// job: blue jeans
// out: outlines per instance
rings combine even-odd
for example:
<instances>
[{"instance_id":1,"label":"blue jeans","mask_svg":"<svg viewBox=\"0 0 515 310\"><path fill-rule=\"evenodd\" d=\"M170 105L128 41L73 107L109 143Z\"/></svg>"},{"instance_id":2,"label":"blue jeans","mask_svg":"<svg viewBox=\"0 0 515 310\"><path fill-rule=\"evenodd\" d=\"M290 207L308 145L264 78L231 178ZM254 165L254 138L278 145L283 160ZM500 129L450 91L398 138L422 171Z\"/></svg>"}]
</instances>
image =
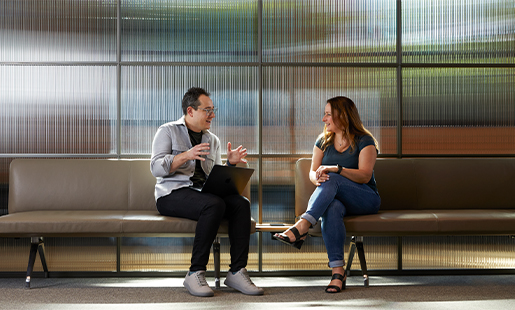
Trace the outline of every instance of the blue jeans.
<instances>
[{"instance_id":1,"label":"blue jeans","mask_svg":"<svg viewBox=\"0 0 515 310\"><path fill-rule=\"evenodd\" d=\"M346 233L343 217L347 215L361 215L374 214L378 212L381 201L380 196L373 190L365 184L356 183L342 176L335 173L330 173L330 179L317 187L311 196L308 204L307 211L300 217L307 220L314 226L321 217L322 221L321 228L329 260L329 267L333 268L344 266L344 248Z\"/></svg>"}]
</instances>

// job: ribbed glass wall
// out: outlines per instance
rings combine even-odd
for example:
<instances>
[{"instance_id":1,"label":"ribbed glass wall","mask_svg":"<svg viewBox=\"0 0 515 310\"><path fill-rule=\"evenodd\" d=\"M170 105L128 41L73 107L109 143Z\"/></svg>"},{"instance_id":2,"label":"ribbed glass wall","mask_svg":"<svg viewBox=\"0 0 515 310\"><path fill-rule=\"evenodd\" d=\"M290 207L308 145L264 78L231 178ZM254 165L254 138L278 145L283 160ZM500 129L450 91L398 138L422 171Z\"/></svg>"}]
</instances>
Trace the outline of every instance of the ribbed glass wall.
<instances>
[{"instance_id":1,"label":"ribbed glass wall","mask_svg":"<svg viewBox=\"0 0 515 310\"><path fill-rule=\"evenodd\" d=\"M297 1L292 0L280 1L265 1L263 3L263 60L267 62L296 62L300 63L313 62L335 63L342 62L376 63L387 62L395 62L396 56L396 1L369 0L359 1L313 0L302 1L302 5Z\"/></svg>"},{"instance_id":2,"label":"ribbed glass wall","mask_svg":"<svg viewBox=\"0 0 515 310\"><path fill-rule=\"evenodd\" d=\"M388 135L389 129L396 127L397 107L398 102L396 76L395 68L306 67L274 66L263 68L263 114L262 119L263 141L263 154L311 154L316 138L323 130L324 125L322 121L323 113L327 99L336 96L344 95L354 100L364 124L378 140L382 154L389 154L396 153L397 145L387 138L383 143L382 134ZM284 134L289 138L285 139Z\"/></svg>"},{"instance_id":3,"label":"ribbed glass wall","mask_svg":"<svg viewBox=\"0 0 515 310\"><path fill-rule=\"evenodd\" d=\"M510 68L407 68L403 72L403 124L402 128L403 146L403 153L410 154L515 154L515 70Z\"/></svg>"},{"instance_id":4,"label":"ribbed glass wall","mask_svg":"<svg viewBox=\"0 0 515 310\"><path fill-rule=\"evenodd\" d=\"M144 1L128 0L121 2L122 38L122 61L163 61L186 62L244 62L257 61L258 50L257 17L258 1L248 0L176 0L172 1L164 0Z\"/></svg>"},{"instance_id":5,"label":"ribbed glass wall","mask_svg":"<svg viewBox=\"0 0 515 310\"><path fill-rule=\"evenodd\" d=\"M250 154L258 154L258 76L256 67L240 67L222 66L218 67L178 66L123 66L121 74L121 129L122 154L140 154L147 155L151 149L153 137L158 127L162 124L178 119L183 115L181 104L185 90L194 85L201 86L209 91L217 111L211 130L216 133L224 147L222 151L226 151L227 141L237 146L244 145Z\"/></svg>"},{"instance_id":6,"label":"ribbed glass wall","mask_svg":"<svg viewBox=\"0 0 515 310\"><path fill-rule=\"evenodd\" d=\"M94 61L116 61L116 28L117 16L116 9L118 1L114 0L109 1L87 0L1 0L0 5L0 62L54 62L77 61L83 62Z\"/></svg>"},{"instance_id":7,"label":"ribbed glass wall","mask_svg":"<svg viewBox=\"0 0 515 310\"><path fill-rule=\"evenodd\" d=\"M111 154L116 152L116 137L113 130L116 126L116 68L111 66L0 66L0 140L0 154Z\"/></svg>"},{"instance_id":8,"label":"ribbed glass wall","mask_svg":"<svg viewBox=\"0 0 515 310\"><path fill-rule=\"evenodd\" d=\"M409 63L508 63L513 64L515 60L514 50L515 28L515 13L513 1L497 0L482 1L472 0L453 1L439 0L419 0L417 1L402 1L402 37L403 61Z\"/></svg>"},{"instance_id":9,"label":"ribbed glass wall","mask_svg":"<svg viewBox=\"0 0 515 310\"><path fill-rule=\"evenodd\" d=\"M355 100L365 126L377 137L382 157L432 156L515 156L515 0L463 1L428 0L300 1L286 0L0 0L0 214L7 213L9 166L13 158L150 158L152 138L158 126L181 117L180 100L190 86L206 87L219 110L212 128L222 141L245 146L249 152L249 166L255 169L251 190L252 217L261 222L294 223L294 167L297 159L311 156L314 141L323 128L321 120L326 99L343 94ZM185 270L189 263L191 239L171 240L159 238L126 238L121 240L121 250L114 239L85 238L75 245L65 238L50 238L46 244L52 270L116 271L116 251L120 250L122 271L162 271ZM487 238L458 238L449 243L437 238L403 239L403 258L406 268L508 268L514 265L505 255L515 246L502 236ZM257 271L326 269L325 247L321 238L308 238L303 255L270 240L269 234L252 236L250 270ZM370 269L397 269L397 238L364 238ZM25 271L29 240L4 239L0 240L0 271ZM453 263L451 256L463 250L481 263ZM419 253L443 255L439 261L430 262ZM228 259L225 251L222 258L223 269ZM429 248L417 246L419 239Z\"/></svg>"}]
</instances>

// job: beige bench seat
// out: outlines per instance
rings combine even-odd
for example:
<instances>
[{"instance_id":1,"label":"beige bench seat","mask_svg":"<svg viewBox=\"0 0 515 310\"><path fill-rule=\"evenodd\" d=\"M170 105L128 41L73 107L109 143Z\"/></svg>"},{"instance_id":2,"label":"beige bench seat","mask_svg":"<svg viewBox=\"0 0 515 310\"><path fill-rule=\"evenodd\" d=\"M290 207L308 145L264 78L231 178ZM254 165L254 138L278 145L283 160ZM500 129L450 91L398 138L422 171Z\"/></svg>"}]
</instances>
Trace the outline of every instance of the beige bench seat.
<instances>
[{"instance_id":1,"label":"beige bench seat","mask_svg":"<svg viewBox=\"0 0 515 310\"><path fill-rule=\"evenodd\" d=\"M44 257L43 237L118 237L131 236L194 237L197 222L193 220L163 216L156 210L154 195L155 179L150 172L150 160L71 159L16 159L11 162L10 171L8 214L0 217L0 237L30 237L32 242L26 282L30 288L30 278L36 255L39 250L46 275L48 271ZM220 249L218 238L213 245L215 260L215 281L219 286L220 268L219 251ZM228 231L227 222L221 222L218 237L225 237ZM244 191L245 196L250 199L250 185ZM255 233L255 222L252 218L251 233Z\"/></svg>"},{"instance_id":2,"label":"beige bench seat","mask_svg":"<svg viewBox=\"0 0 515 310\"><path fill-rule=\"evenodd\" d=\"M347 264L348 272L352 261L355 247L357 247L366 286L368 285L362 240L363 236L400 236L441 235L515 235L515 201L512 196L515 189L515 158L415 158L405 159L379 158L376 163L374 172L382 202L379 213L371 215L345 217L344 221L348 235L354 236ZM295 201L296 218L306 211L309 198L316 187L309 181L309 172L312 159L300 159L296 166ZM321 236L319 222L309 233L314 236Z\"/></svg>"}]
</instances>

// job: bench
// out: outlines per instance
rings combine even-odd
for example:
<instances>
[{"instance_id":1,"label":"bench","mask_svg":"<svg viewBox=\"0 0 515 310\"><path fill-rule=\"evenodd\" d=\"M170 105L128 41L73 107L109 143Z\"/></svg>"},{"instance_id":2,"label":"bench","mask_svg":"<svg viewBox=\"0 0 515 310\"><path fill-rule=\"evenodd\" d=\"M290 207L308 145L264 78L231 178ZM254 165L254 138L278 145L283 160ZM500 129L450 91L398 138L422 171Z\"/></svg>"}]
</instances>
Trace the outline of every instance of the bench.
<instances>
[{"instance_id":1,"label":"bench","mask_svg":"<svg viewBox=\"0 0 515 310\"><path fill-rule=\"evenodd\" d=\"M352 237L346 269L348 276L356 248L357 249L365 286L369 285L368 275L363 245L363 236L401 236L508 235L515 235L515 201L512 196L515 188L515 158L416 158L406 159L378 158L374 171L382 203L378 214L361 216L349 216L344 218L347 234ZM305 212L310 197L315 188L308 178L312 159L304 159L297 160L295 176L295 216L299 216ZM321 236L320 222L309 231L311 236Z\"/></svg>"},{"instance_id":2,"label":"bench","mask_svg":"<svg viewBox=\"0 0 515 310\"><path fill-rule=\"evenodd\" d=\"M37 253L39 252L45 275L48 278L48 270L45 257L43 239L47 237L194 237L197 222L192 220L159 215L155 205L154 188L156 180L150 172L150 160L71 159L15 159L10 164L8 214L0 217L0 237L31 237L31 246L25 286L30 288L30 280ZM228 237L228 222L223 222L213 245L216 287L220 287L220 248L219 237ZM250 199L250 185L247 185L243 195ZM255 221L252 220L251 233L255 233Z\"/></svg>"}]
</instances>

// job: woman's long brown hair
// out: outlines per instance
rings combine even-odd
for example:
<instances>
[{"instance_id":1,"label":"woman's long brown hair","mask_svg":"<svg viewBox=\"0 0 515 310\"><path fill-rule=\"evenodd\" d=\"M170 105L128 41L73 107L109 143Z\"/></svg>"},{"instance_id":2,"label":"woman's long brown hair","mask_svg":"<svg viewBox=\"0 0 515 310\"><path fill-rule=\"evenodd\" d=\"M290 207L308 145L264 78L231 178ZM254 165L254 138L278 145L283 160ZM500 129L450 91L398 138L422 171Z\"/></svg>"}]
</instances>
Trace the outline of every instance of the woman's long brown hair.
<instances>
[{"instance_id":1,"label":"woman's long brown hair","mask_svg":"<svg viewBox=\"0 0 515 310\"><path fill-rule=\"evenodd\" d=\"M377 152L379 149L377 141L369 131L364 127L359 115L357 108L352 100L343 96L338 96L327 100L331 107L331 114L336 126L342 129L343 136L350 144L352 153L356 147L354 137L359 136L367 135L373 138ZM327 131L326 126L324 126L324 130L320 137L322 137L322 143L321 148L324 152L328 146L334 143L335 133Z\"/></svg>"}]
</instances>

